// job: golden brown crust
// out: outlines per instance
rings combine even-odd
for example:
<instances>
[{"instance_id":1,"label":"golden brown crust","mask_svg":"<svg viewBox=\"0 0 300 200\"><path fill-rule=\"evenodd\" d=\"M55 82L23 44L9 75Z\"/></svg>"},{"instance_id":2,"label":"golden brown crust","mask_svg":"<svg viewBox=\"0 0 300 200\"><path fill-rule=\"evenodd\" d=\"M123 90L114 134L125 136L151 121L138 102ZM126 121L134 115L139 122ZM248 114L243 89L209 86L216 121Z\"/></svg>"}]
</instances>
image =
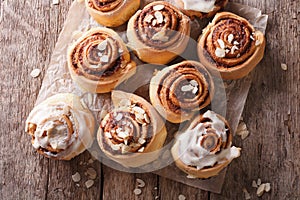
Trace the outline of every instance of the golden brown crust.
<instances>
[{"instance_id":1,"label":"golden brown crust","mask_svg":"<svg viewBox=\"0 0 300 200\"><path fill-rule=\"evenodd\" d=\"M109 92L122 82L132 76L136 70L136 63L130 59L130 55L124 43L117 33L110 29L106 28L94 28L87 32L70 47L68 51L68 67L73 80L83 89L95 93L104 93Z\"/></svg>"},{"instance_id":2,"label":"golden brown crust","mask_svg":"<svg viewBox=\"0 0 300 200\"><path fill-rule=\"evenodd\" d=\"M48 158L62 160L69 160L78 155L91 146L94 140L95 122L93 115L80 100L78 96L72 94L64 93L55 95L47 99L33 109L27 118L25 131L32 137L32 144L38 153Z\"/></svg>"},{"instance_id":3,"label":"golden brown crust","mask_svg":"<svg viewBox=\"0 0 300 200\"><path fill-rule=\"evenodd\" d=\"M126 167L138 167L154 161L159 155L160 149L163 145L167 134L164 123L154 108L144 99L136 95L127 93L120 91L112 91L112 100L115 107L112 111L105 116L100 125L97 136L98 143L102 151L110 158Z\"/></svg>"},{"instance_id":4,"label":"golden brown crust","mask_svg":"<svg viewBox=\"0 0 300 200\"><path fill-rule=\"evenodd\" d=\"M157 73L151 80L150 85L150 99L152 104L159 112L163 116L169 121L175 123L180 123L189 119L194 115L195 111L199 111L209 105L214 93L214 84L211 75L201 63L194 61L186 61L170 66Z\"/></svg>"},{"instance_id":5,"label":"golden brown crust","mask_svg":"<svg viewBox=\"0 0 300 200\"><path fill-rule=\"evenodd\" d=\"M264 55L264 51L266 43L264 35L260 31L256 31L253 27L247 20L232 13L227 12L223 12L217 14L213 20L205 29L199 38L198 45L198 55L200 60L204 65L219 71L223 79L239 79L249 74L261 60Z\"/></svg>"},{"instance_id":6,"label":"golden brown crust","mask_svg":"<svg viewBox=\"0 0 300 200\"><path fill-rule=\"evenodd\" d=\"M121 25L128 21L130 17L134 14L139 7L140 5L140 0L109 0L111 1L105 0L85 0L85 3L87 10L92 17L100 24L109 27L116 27Z\"/></svg>"},{"instance_id":7,"label":"golden brown crust","mask_svg":"<svg viewBox=\"0 0 300 200\"><path fill-rule=\"evenodd\" d=\"M216 1L214 9L208 13L201 12L192 10L185 10L184 8L184 4L182 0L175 0L175 3L183 13L192 18L196 17L201 18L209 18L213 16L219 11L221 10L227 5L228 1L229 0L218 0Z\"/></svg>"},{"instance_id":8,"label":"golden brown crust","mask_svg":"<svg viewBox=\"0 0 300 200\"><path fill-rule=\"evenodd\" d=\"M183 14L175 7L167 2L157 1L158 2L153 2L144 7L143 10L137 11L134 16L132 16L128 23L127 31L127 35L129 43L128 46L134 50L134 51L141 60L145 62L159 64L166 64L182 53L185 49L189 40L190 30L190 21L188 17Z\"/></svg>"}]
</instances>

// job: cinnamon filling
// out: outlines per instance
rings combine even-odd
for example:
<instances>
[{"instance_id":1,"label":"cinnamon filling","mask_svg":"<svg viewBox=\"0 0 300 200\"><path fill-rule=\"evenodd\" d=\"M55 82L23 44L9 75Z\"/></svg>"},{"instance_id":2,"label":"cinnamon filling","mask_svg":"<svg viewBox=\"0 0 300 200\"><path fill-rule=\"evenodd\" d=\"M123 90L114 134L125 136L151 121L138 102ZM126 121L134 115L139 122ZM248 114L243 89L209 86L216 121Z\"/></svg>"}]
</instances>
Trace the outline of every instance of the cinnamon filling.
<instances>
[{"instance_id":1,"label":"cinnamon filling","mask_svg":"<svg viewBox=\"0 0 300 200\"><path fill-rule=\"evenodd\" d=\"M124 0L89 0L88 4L89 6L90 7L96 10L103 12L108 12L113 10L117 8L123 1Z\"/></svg>"}]
</instances>

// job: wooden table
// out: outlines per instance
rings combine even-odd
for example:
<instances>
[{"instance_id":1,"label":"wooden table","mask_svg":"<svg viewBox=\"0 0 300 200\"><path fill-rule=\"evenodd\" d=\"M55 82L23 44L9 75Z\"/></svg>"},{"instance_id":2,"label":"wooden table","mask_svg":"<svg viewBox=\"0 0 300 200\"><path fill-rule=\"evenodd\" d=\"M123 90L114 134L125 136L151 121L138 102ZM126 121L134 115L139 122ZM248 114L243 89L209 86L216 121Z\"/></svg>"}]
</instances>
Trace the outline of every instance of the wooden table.
<instances>
[{"instance_id":1,"label":"wooden table","mask_svg":"<svg viewBox=\"0 0 300 200\"><path fill-rule=\"evenodd\" d=\"M247 188L253 199L257 199L256 194L256 189L251 187L252 180L260 178L264 182L270 182L272 188L270 192L263 195L260 199L300 199L300 117L299 104L300 92L299 86L300 76L300 53L299 26L300 2L296 0L283 0L279 1L267 0L234 0L260 9L270 17L266 36L267 40L266 54L261 66L256 69L253 82L243 115L251 135L245 140L235 139L235 144L243 148L242 156L229 166L222 194L218 195L197 189L151 174L130 174L116 171L103 165L96 161L86 166L79 163L86 162L91 158L88 151L69 162L56 161L47 159L37 154L30 144L30 137L24 133L24 123L36 100L50 56L62 28L67 12L73 0L60 1L60 5L53 5L51 0L13 1L1 0L0 29L1 52L0 61L1 123L0 138L0 199L149 199L153 199L157 196L161 199L177 199L181 193L188 199L244 199L243 188ZM84 185L85 177L84 172L89 166L97 170L98 175L93 187L87 189ZM146 183L141 195L137 196L132 191L137 187L136 178L143 179ZM83 175L79 187L72 181L71 177L76 171ZM36 68L42 69L42 75L35 79L30 76L30 72ZM288 67L287 71L282 70L281 63L285 63Z\"/></svg>"}]
</instances>

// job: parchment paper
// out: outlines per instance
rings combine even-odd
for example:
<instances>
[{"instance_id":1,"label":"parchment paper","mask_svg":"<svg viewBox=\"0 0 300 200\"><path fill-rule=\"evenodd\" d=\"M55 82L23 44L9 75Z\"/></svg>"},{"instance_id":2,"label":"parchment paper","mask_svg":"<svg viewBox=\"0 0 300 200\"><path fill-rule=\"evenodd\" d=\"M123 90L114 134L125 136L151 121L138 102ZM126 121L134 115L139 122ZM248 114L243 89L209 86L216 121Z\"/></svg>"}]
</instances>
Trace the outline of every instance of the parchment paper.
<instances>
[{"instance_id":1,"label":"parchment paper","mask_svg":"<svg viewBox=\"0 0 300 200\"><path fill-rule=\"evenodd\" d=\"M73 82L69 74L67 66L67 47L77 38L80 33L89 29L89 28L99 26L95 21L91 19L86 10L84 4L74 1L70 9L64 26L52 55L36 104L57 93L69 92L81 96L87 105L93 112L99 123L99 121L110 108L110 94L92 94L81 91L79 87ZM235 81L228 81L224 82L224 96L220 89L218 100L220 108L215 108L220 111L218 113L226 117L230 124L234 133L236 129L243 110L251 83L251 74L245 78ZM226 170L224 170L217 176L206 180L196 179L190 179L174 165L169 151L165 151L161 156L160 161L167 160L164 163L170 162L168 166L153 172L159 175L201 189L217 193L220 193L225 178ZM151 78L155 67L150 69L145 66L138 66L137 74L118 88L125 90L131 90L149 100L148 92L147 84ZM265 33L268 16L262 15L260 10L244 5L233 3L229 3L226 10L230 11L248 19L254 26L257 29ZM192 23L191 37L196 41L203 29L210 20L203 20L199 21L195 20ZM172 140L175 133L178 129L178 126L167 122L168 134L168 140ZM119 33L124 41L128 41L124 32L126 30L126 25L113 29ZM130 82L138 82L141 87L132 89L127 87ZM146 4L153 0L141 0L141 8ZM144 64L133 55L134 60L140 65ZM101 157L100 160L106 165L105 158ZM184 54L189 55L190 51L189 47ZM98 150L95 144L93 148L94 152ZM160 165L161 162L157 162L152 165Z\"/></svg>"}]
</instances>

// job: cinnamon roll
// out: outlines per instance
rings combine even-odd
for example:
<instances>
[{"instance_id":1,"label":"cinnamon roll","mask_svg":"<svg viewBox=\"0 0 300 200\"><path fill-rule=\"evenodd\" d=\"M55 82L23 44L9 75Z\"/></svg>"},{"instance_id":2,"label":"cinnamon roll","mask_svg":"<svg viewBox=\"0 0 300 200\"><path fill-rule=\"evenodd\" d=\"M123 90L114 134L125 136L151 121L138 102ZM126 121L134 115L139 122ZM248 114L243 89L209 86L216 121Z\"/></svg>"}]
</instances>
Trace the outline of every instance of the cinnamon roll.
<instances>
[{"instance_id":1,"label":"cinnamon roll","mask_svg":"<svg viewBox=\"0 0 300 200\"><path fill-rule=\"evenodd\" d=\"M68 50L68 66L72 79L84 90L95 93L104 93L109 92L112 90L123 81L127 79L135 73L136 69L136 63L130 59L130 54L122 40L117 33L110 29L106 28L94 28L87 32L74 43Z\"/></svg>"},{"instance_id":2,"label":"cinnamon roll","mask_svg":"<svg viewBox=\"0 0 300 200\"><path fill-rule=\"evenodd\" d=\"M227 12L217 13L213 20L205 29L199 39L198 44L198 55L201 62L206 66L214 68L220 72L223 79L238 79L245 76L254 69L256 65L260 62L264 55L264 51L266 42L263 33L254 29L254 28L247 20L232 13Z\"/></svg>"},{"instance_id":3,"label":"cinnamon roll","mask_svg":"<svg viewBox=\"0 0 300 200\"><path fill-rule=\"evenodd\" d=\"M140 5L140 0L85 0L85 3L87 10L92 17L100 24L109 27L116 27L121 25L128 21L131 16L137 11Z\"/></svg>"},{"instance_id":4,"label":"cinnamon roll","mask_svg":"<svg viewBox=\"0 0 300 200\"><path fill-rule=\"evenodd\" d=\"M161 1L157 1L149 4L142 9L144 10L140 10L128 21L127 36L129 41L128 46L132 48L138 57L143 61L148 63L165 64L172 60L183 52L188 44L190 32L190 22L188 17L183 14L174 6L166 2Z\"/></svg>"},{"instance_id":5,"label":"cinnamon roll","mask_svg":"<svg viewBox=\"0 0 300 200\"><path fill-rule=\"evenodd\" d=\"M46 157L61 160L69 160L78 155L91 146L94 140L95 122L93 114L88 109L78 96L72 94L64 93L55 95L47 99L33 109L27 118L25 131L32 137L32 144L36 151Z\"/></svg>"},{"instance_id":6,"label":"cinnamon roll","mask_svg":"<svg viewBox=\"0 0 300 200\"><path fill-rule=\"evenodd\" d=\"M231 146L232 142L232 133L228 123L223 117L209 110L202 115L200 115L194 119L188 128L184 132L177 135L175 143L171 150L176 166L189 175L198 178L207 178L218 175L220 171L224 168L235 158L239 157L241 149L233 146Z\"/></svg>"},{"instance_id":7,"label":"cinnamon roll","mask_svg":"<svg viewBox=\"0 0 300 200\"><path fill-rule=\"evenodd\" d=\"M201 63L194 61L185 61L165 68L159 72L151 79L150 86L150 98L151 102L156 109L165 116L168 121L175 123L180 123L189 119L198 111L209 105L214 94L214 83L209 72Z\"/></svg>"},{"instance_id":8,"label":"cinnamon roll","mask_svg":"<svg viewBox=\"0 0 300 200\"><path fill-rule=\"evenodd\" d=\"M179 7L182 12L187 15L191 17L207 18L211 17L217 13L218 11L222 9L227 5L228 1L228 0L181 0L175 0L175 3L177 7Z\"/></svg>"},{"instance_id":9,"label":"cinnamon roll","mask_svg":"<svg viewBox=\"0 0 300 200\"><path fill-rule=\"evenodd\" d=\"M163 145L166 138L166 129L163 121L154 108L145 100L143 98L136 95L127 93L120 91L112 91L112 100L115 108L105 116L100 125L97 135L97 141L102 151L111 159L121 164L126 167L138 167L154 161L159 155L159 150Z\"/></svg>"}]
</instances>

